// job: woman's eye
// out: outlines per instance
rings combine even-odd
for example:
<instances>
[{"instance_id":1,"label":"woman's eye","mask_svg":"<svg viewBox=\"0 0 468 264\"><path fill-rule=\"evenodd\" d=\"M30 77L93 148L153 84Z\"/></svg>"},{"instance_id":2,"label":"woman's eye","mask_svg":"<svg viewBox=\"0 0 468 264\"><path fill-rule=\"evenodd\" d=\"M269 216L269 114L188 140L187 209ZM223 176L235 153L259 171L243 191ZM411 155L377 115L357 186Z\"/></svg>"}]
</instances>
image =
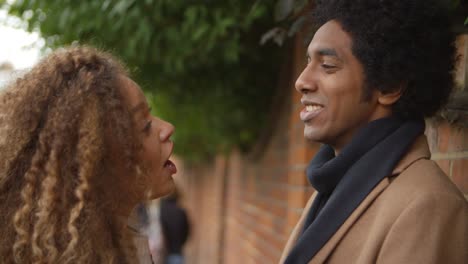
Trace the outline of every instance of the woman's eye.
<instances>
[{"instance_id":1,"label":"woman's eye","mask_svg":"<svg viewBox=\"0 0 468 264\"><path fill-rule=\"evenodd\" d=\"M152 124L152 120L147 120L144 127L143 131L145 132L149 132L151 129Z\"/></svg>"}]
</instances>

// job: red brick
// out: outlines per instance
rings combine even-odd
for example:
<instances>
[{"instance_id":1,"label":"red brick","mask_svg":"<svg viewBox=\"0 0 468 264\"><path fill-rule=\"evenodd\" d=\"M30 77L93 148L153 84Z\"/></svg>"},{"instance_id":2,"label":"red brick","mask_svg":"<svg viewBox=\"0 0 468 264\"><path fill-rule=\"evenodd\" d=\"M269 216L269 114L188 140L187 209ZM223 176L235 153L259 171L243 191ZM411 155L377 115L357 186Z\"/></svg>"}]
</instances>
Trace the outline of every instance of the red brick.
<instances>
[{"instance_id":1,"label":"red brick","mask_svg":"<svg viewBox=\"0 0 468 264\"><path fill-rule=\"evenodd\" d=\"M305 171L290 171L288 174L288 184L293 185L298 185L302 186L307 184L307 179L305 173Z\"/></svg>"},{"instance_id":2,"label":"red brick","mask_svg":"<svg viewBox=\"0 0 468 264\"><path fill-rule=\"evenodd\" d=\"M450 165L451 161L449 160L435 160L436 162L439 166L445 173L446 175L451 176L450 173Z\"/></svg>"},{"instance_id":3,"label":"red brick","mask_svg":"<svg viewBox=\"0 0 468 264\"><path fill-rule=\"evenodd\" d=\"M277 184L285 185L287 184L289 180L288 179L288 174L289 172L287 168L285 168L280 171L277 171L276 174L274 174L273 182Z\"/></svg>"},{"instance_id":4,"label":"red brick","mask_svg":"<svg viewBox=\"0 0 468 264\"><path fill-rule=\"evenodd\" d=\"M437 135L438 139L438 148L439 152L444 153L445 153L448 151L448 147L450 135L450 131L451 129L448 123L446 122L442 122L438 127L438 131Z\"/></svg>"},{"instance_id":5,"label":"red brick","mask_svg":"<svg viewBox=\"0 0 468 264\"><path fill-rule=\"evenodd\" d=\"M300 112L302 111L302 107L303 107L300 103L300 99L296 101L293 101L292 103L290 116L290 120L289 123L290 127L294 127L296 125L294 124L302 123L302 121L300 119Z\"/></svg>"},{"instance_id":6,"label":"red brick","mask_svg":"<svg viewBox=\"0 0 468 264\"><path fill-rule=\"evenodd\" d=\"M293 103L297 103L301 101L300 100L302 96L298 91L297 93L297 89L296 91L294 86L291 87L293 91L292 94L292 101Z\"/></svg>"},{"instance_id":7,"label":"red brick","mask_svg":"<svg viewBox=\"0 0 468 264\"><path fill-rule=\"evenodd\" d=\"M303 145L298 145L300 146L295 147L291 150L292 152L289 159L289 164L299 163L302 164L306 163L310 160L309 159L306 155L308 150L307 146Z\"/></svg>"},{"instance_id":8,"label":"red brick","mask_svg":"<svg viewBox=\"0 0 468 264\"><path fill-rule=\"evenodd\" d=\"M459 160L454 160L453 162L452 175L452 179L454 182L463 193L468 194L468 159L461 159Z\"/></svg>"},{"instance_id":9,"label":"red brick","mask_svg":"<svg viewBox=\"0 0 468 264\"><path fill-rule=\"evenodd\" d=\"M289 146L292 147L294 147L300 145L306 145L306 141L304 137L304 124L300 120L296 122L292 122L290 126L289 142Z\"/></svg>"},{"instance_id":10,"label":"red brick","mask_svg":"<svg viewBox=\"0 0 468 264\"><path fill-rule=\"evenodd\" d=\"M451 129L451 130L448 147L448 151L452 152L457 152L464 151L468 150L468 128L455 128L455 127Z\"/></svg>"},{"instance_id":11,"label":"red brick","mask_svg":"<svg viewBox=\"0 0 468 264\"><path fill-rule=\"evenodd\" d=\"M277 187L273 187L269 188L268 193L268 195L277 200L282 201L286 201L286 200L288 196L288 190L283 186L275 186Z\"/></svg>"},{"instance_id":12,"label":"red brick","mask_svg":"<svg viewBox=\"0 0 468 264\"><path fill-rule=\"evenodd\" d=\"M307 146L307 154L306 152L307 163L315 156L319 149L320 149L321 145L320 143L309 143L308 141Z\"/></svg>"},{"instance_id":13,"label":"red brick","mask_svg":"<svg viewBox=\"0 0 468 264\"><path fill-rule=\"evenodd\" d=\"M289 235L292 228L296 225L300 218L301 214L299 211L295 210L289 210L287 216L287 225L285 231L285 235Z\"/></svg>"},{"instance_id":14,"label":"red brick","mask_svg":"<svg viewBox=\"0 0 468 264\"><path fill-rule=\"evenodd\" d=\"M287 198L288 203L288 207L293 208L302 208L304 207L306 203L305 190L302 188L294 188L294 190L290 190L288 193L288 200Z\"/></svg>"},{"instance_id":15,"label":"red brick","mask_svg":"<svg viewBox=\"0 0 468 264\"><path fill-rule=\"evenodd\" d=\"M273 202L264 202L261 204L261 208L266 211L269 212L274 215L280 219L284 217L285 216L287 212L287 208L286 207L283 203Z\"/></svg>"}]
</instances>

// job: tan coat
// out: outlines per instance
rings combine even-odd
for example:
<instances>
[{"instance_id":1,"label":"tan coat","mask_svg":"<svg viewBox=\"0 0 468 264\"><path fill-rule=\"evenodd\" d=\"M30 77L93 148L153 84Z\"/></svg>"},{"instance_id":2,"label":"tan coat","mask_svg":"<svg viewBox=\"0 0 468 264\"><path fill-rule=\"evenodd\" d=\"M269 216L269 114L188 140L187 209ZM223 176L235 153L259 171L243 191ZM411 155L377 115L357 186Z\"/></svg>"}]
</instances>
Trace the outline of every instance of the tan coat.
<instances>
[{"instance_id":1,"label":"tan coat","mask_svg":"<svg viewBox=\"0 0 468 264\"><path fill-rule=\"evenodd\" d=\"M441 170L434 161L429 160L430 154L426 137L421 135L403 159L398 164L390 177L386 178L380 182L308 264L327 263L356 263L363 264L378 263L401 264L399 263L424 264L438 263L449 264L468 264L468 203L459 190ZM314 194L308 202L298 223L294 229L287 243L279 263L283 263L296 241L299 233L302 229L307 213L311 206L316 195Z\"/></svg>"}]
</instances>

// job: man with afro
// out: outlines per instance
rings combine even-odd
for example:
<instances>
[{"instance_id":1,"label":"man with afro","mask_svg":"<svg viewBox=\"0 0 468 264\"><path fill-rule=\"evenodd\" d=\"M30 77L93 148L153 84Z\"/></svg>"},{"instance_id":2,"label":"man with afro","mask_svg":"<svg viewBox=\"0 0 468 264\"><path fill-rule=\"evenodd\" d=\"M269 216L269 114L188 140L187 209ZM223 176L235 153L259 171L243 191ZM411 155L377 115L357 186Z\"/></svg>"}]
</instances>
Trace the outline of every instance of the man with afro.
<instances>
[{"instance_id":1,"label":"man with afro","mask_svg":"<svg viewBox=\"0 0 468 264\"><path fill-rule=\"evenodd\" d=\"M455 60L454 34L451 30L449 11L442 0L316 0L312 16L318 29L307 48L307 64L295 84L297 91L302 94L301 102L304 107L299 116L305 125L304 135L307 140L324 143L308 166L306 173L308 179L316 191L310 199L283 252L281 263L292 264L315 263L426 263L468 263L468 204L464 196L431 158L427 140L424 134L425 126L424 118L433 116L446 102L454 84L453 76Z\"/></svg>"}]
</instances>

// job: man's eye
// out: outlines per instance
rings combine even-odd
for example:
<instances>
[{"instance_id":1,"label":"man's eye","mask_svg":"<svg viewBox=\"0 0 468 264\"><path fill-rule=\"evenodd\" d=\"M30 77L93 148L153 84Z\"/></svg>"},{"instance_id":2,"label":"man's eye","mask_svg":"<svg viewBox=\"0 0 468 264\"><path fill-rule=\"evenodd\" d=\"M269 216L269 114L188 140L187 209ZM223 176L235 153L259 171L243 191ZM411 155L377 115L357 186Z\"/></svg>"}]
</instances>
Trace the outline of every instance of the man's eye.
<instances>
[{"instance_id":1,"label":"man's eye","mask_svg":"<svg viewBox=\"0 0 468 264\"><path fill-rule=\"evenodd\" d=\"M337 67L334 65L326 64L322 64L321 66L326 69L332 69Z\"/></svg>"}]
</instances>

